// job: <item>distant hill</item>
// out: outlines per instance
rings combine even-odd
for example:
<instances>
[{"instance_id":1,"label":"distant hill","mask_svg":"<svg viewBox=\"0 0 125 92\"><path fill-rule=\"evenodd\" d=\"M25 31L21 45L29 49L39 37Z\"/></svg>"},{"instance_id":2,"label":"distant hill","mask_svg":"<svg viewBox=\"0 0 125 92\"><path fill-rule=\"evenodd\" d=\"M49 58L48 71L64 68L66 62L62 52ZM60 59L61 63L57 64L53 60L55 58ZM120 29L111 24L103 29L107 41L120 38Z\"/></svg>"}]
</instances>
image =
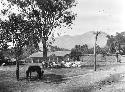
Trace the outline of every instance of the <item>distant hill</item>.
<instances>
[{"instance_id":1,"label":"distant hill","mask_svg":"<svg viewBox=\"0 0 125 92\"><path fill-rule=\"evenodd\" d=\"M95 34L94 33L93 35L94 31L90 31L90 32L85 33L81 35L72 36L68 35L61 36L55 39L55 43L54 41L53 46L57 46L61 48L70 49L74 48L75 45L81 45L86 44L90 47L93 47L94 45L95 38ZM107 37L106 39L107 34L103 32L100 32L102 33L98 36L98 40L97 43L100 47L104 47L105 46L107 42Z\"/></svg>"}]
</instances>

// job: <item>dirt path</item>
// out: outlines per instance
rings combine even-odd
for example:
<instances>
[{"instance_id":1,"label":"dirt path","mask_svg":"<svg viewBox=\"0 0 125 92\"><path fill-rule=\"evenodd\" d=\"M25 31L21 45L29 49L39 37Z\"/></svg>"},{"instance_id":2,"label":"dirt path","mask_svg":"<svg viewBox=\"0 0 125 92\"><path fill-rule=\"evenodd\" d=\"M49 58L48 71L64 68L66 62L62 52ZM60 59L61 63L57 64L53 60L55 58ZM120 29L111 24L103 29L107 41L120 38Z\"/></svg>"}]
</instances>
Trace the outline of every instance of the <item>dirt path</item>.
<instances>
[{"instance_id":1,"label":"dirt path","mask_svg":"<svg viewBox=\"0 0 125 92\"><path fill-rule=\"evenodd\" d=\"M124 87L125 81L124 83L125 79L124 77L125 71L125 64L121 65L120 65L116 67L114 67L108 70L103 70L97 71L95 72L91 71L88 73L84 75L75 76L67 78L67 81L63 82L65 83L55 84L47 84L49 85L40 84L36 87L28 89L27 92L125 92L125 85Z\"/></svg>"},{"instance_id":2,"label":"dirt path","mask_svg":"<svg viewBox=\"0 0 125 92\"><path fill-rule=\"evenodd\" d=\"M25 76L25 71L24 67L20 67L20 73L22 77L20 81L16 81L15 74L15 67L8 67L0 68L0 92L125 92L125 77L124 79L125 73L125 63L121 63L121 64L112 65L104 67L98 68L98 70L96 72L92 69L88 70L77 68L79 69L60 69L46 70L45 78L42 80L26 81ZM64 75L66 76L63 76Z\"/></svg>"}]
</instances>

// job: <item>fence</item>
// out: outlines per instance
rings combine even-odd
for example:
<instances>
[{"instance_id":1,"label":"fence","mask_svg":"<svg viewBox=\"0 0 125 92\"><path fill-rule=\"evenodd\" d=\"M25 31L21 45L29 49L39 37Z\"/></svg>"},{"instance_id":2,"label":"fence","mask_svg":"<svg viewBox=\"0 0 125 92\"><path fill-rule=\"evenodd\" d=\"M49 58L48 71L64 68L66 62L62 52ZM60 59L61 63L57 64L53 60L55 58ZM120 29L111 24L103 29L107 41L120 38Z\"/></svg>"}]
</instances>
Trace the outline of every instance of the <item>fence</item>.
<instances>
[{"instance_id":1,"label":"fence","mask_svg":"<svg viewBox=\"0 0 125 92\"><path fill-rule=\"evenodd\" d=\"M106 56L101 55L103 54L98 54L96 57L97 65L100 64L98 65L102 64L111 63L116 63L117 61L115 54L110 55ZM81 61L86 65L94 65L94 58L95 58L94 54L87 54L89 55L85 55L80 57L80 61ZM121 58L119 55L119 60Z\"/></svg>"}]
</instances>

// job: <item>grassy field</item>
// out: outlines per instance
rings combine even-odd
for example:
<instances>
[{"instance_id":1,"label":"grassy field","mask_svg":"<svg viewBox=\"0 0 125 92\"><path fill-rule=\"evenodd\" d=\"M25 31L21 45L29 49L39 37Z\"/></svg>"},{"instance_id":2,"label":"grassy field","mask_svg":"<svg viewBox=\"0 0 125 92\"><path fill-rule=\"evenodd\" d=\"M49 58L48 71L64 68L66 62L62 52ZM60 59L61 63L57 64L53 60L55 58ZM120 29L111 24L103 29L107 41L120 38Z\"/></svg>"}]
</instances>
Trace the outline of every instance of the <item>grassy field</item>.
<instances>
[{"instance_id":1,"label":"grassy field","mask_svg":"<svg viewBox=\"0 0 125 92\"><path fill-rule=\"evenodd\" d=\"M33 73L33 77L32 77L31 81L27 81L26 78L25 72L26 72L28 65L21 65L20 68L20 80L18 81L17 82L15 73L16 69L16 66L4 66L0 67L0 92L26 92L27 89L34 88L38 86L36 85L43 85L43 87L51 86L52 88L53 84L57 85L61 83L65 83L65 81L67 81L69 77L77 76L79 75L83 75L89 72L93 71L93 65L84 65L80 68L67 68L53 69L55 68L51 69L44 69L45 73L43 78L42 80L38 80L36 77L36 73ZM99 70L102 69L106 69L111 67L115 65L118 65L116 64L110 64L112 63L108 64L109 63L105 64L102 64L97 66L98 71Z\"/></svg>"}]
</instances>

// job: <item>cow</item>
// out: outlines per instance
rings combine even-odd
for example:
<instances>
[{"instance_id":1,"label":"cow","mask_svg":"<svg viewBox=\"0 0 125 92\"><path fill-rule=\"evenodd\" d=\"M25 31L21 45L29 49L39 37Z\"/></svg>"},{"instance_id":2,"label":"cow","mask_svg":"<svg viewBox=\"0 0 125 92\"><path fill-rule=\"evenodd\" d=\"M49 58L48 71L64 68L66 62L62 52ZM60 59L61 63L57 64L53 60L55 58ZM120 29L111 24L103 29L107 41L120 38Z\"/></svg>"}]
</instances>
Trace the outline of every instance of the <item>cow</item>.
<instances>
[{"instance_id":1,"label":"cow","mask_svg":"<svg viewBox=\"0 0 125 92\"><path fill-rule=\"evenodd\" d=\"M33 72L37 72L38 76L38 77L40 80L43 75L44 71L42 70L41 72L41 67L39 66L29 66L27 71L26 72L26 77L28 80L29 76L31 80L31 73Z\"/></svg>"}]
</instances>

